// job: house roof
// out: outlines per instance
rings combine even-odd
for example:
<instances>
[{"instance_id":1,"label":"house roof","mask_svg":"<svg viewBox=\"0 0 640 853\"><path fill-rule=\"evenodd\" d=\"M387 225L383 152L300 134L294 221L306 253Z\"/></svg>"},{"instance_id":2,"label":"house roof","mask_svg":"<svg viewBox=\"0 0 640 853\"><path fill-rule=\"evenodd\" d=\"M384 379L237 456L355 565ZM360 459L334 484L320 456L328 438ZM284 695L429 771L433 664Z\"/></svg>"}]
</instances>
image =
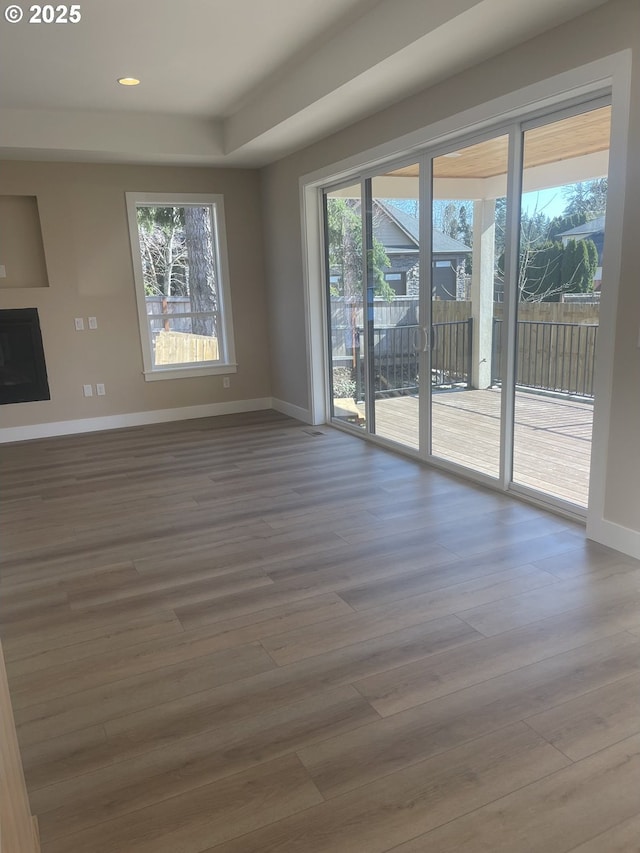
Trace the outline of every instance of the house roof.
<instances>
[{"instance_id":1,"label":"house roof","mask_svg":"<svg viewBox=\"0 0 640 853\"><path fill-rule=\"evenodd\" d=\"M566 231L560 233L558 236L563 237L583 237L605 231L605 215L602 215Z\"/></svg>"},{"instance_id":2,"label":"house roof","mask_svg":"<svg viewBox=\"0 0 640 853\"><path fill-rule=\"evenodd\" d=\"M376 206L395 222L410 239L415 246L419 247L419 223L416 217L387 202L376 198L375 202ZM473 250L462 242L447 235L434 227L432 234L433 254L468 254Z\"/></svg>"},{"instance_id":3,"label":"house roof","mask_svg":"<svg viewBox=\"0 0 640 853\"><path fill-rule=\"evenodd\" d=\"M605 216L603 215L559 234L563 240L576 239L578 240L589 239L595 244L598 255L598 263L601 267L603 260L603 255L605 231Z\"/></svg>"}]
</instances>

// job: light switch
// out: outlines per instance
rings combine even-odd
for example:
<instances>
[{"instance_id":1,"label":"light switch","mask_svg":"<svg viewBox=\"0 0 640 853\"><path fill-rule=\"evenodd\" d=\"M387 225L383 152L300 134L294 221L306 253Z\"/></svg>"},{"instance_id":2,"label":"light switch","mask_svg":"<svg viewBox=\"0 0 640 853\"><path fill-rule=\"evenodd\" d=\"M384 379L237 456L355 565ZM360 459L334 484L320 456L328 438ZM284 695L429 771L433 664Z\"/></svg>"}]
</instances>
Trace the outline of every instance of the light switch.
<instances>
[{"instance_id":1,"label":"light switch","mask_svg":"<svg viewBox=\"0 0 640 853\"><path fill-rule=\"evenodd\" d=\"M5 265L0 265L0 278L6 278L6 269Z\"/></svg>"},{"instance_id":2,"label":"light switch","mask_svg":"<svg viewBox=\"0 0 640 853\"><path fill-rule=\"evenodd\" d=\"M94 330L98 328L97 319L96 317L90 317L92 316L88 317L88 325L89 329Z\"/></svg>"},{"instance_id":3,"label":"light switch","mask_svg":"<svg viewBox=\"0 0 640 853\"><path fill-rule=\"evenodd\" d=\"M92 397L93 395L93 389L91 384L87 384L83 385L83 393L85 397Z\"/></svg>"},{"instance_id":4,"label":"light switch","mask_svg":"<svg viewBox=\"0 0 640 853\"><path fill-rule=\"evenodd\" d=\"M80 331L84 330L84 322L83 318L79 317L78 317L74 319L75 325L75 327L76 331Z\"/></svg>"}]
</instances>

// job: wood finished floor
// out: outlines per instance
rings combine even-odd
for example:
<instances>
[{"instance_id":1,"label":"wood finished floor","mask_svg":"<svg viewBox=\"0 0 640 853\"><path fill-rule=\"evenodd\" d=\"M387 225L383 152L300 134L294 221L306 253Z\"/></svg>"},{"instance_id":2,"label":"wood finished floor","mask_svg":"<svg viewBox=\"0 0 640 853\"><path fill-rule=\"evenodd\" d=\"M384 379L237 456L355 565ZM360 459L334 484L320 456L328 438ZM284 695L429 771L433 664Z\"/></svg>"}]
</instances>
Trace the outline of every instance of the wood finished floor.
<instances>
[{"instance_id":1,"label":"wood finished floor","mask_svg":"<svg viewBox=\"0 0 640 853\"><path fill-rule=\"evenodd\" d=\"M640 563L587 541L581 526L373 447L332 428L311 429L275 413L269 412L38 441L1 448L3 557L0 567L0 626L32 809L39 819L43 853L518 853L637 853L640 849Z\"/></svg>"}]
</instances>

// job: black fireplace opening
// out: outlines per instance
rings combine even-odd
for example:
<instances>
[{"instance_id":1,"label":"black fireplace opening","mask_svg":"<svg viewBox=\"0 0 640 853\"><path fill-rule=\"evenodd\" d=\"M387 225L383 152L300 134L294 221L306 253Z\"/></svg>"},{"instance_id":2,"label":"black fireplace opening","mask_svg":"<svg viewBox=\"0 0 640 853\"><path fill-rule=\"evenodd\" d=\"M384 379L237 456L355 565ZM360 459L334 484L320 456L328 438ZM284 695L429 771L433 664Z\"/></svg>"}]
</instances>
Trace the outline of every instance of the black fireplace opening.
<instances>
[{"instance_id":1,"label":"black fireplace opening","mask_svg":"<svg viewBox=\"0 0 640 853\"><path fill-rule=\"evenodd\" d=\"M0 309L0 404L4 404L50 400L50 393L40 326L37 308L25 309Z\"/></svg>"}]
</instances>

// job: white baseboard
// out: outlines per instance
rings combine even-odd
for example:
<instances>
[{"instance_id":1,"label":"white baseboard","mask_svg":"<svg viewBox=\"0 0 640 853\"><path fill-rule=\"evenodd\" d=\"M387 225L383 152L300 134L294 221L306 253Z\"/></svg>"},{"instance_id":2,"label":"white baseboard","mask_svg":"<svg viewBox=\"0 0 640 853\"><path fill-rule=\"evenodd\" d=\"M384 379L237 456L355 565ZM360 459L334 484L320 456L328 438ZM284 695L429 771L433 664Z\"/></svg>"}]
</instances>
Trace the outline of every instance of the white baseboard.
<instances>
[{"instance_id":1,"label":"white baseboard","mask_svg":"<svg viewBox=\"0 0 640 853\"><path fill-rule=\"evenodd\" d=\"M272 400L272 408L281 413L306 423L310 424L312 423L311 414L309 410L281 400L274 398Z\"/></svg>"},{"instance_id":2,"label":"white baseboard","mask_svg":"<svg viewBox=\"0 0 640 853\"><path fill-rule=\"evenodd\" d=\"M587 536L598 543L614 549L636 559L640 559L640 531L633 530L605 519L598 519L587 524Z\"/></svg>"},{"instance_id":3,"label":"white baseboard","mask_svg":"<svg viewBox=\"0 0 640 853\"><path fill-rule=\"evenodd\" d=\"M100 417L38 424L0 429L0 443L14 442L65 435L110 430L135 426L224 415L263 410L272 408L272 399L268 397L245 400L142 412L138 412Z\"/></svg>"}]
</instances>

